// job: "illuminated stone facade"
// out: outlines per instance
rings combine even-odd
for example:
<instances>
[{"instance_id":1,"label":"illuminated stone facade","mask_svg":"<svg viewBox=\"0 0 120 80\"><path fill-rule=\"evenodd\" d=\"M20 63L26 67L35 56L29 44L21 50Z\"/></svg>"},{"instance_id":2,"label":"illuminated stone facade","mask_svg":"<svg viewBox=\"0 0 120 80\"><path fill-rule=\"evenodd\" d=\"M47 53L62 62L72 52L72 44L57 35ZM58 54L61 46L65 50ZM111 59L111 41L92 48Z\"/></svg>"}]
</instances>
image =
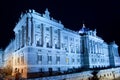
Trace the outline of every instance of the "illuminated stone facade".
<instances>
[{"instance_id":1,"label":"illuminated stone facade","mask_svg":"<svg viewBox=\"0 0 120 80\"><path fill-rule=\"evenodd\" d=\"M115 42L111 42L113 43L110 43L109 48L109 52L110 58L109 56L110 62L110 66L115 66L113 67L117 66L120 66L120 59L118 51L118 45L115 44Z\"/></svg>"},{"instance_id":2,"label":"illuminated stone facade","mask_svg":"<svg viewBox=\"0 0 120 80\"><path fill-rule=\"evenodd\" d=\"M78 32L81 34L82 34L81 40L82 38L83 50L82 48L83 52L82 50L83 54L83 60L84 64L83 65L87 68L99 68L106 67L110 66L109 61L109 54L107 42L106 44L103 39L102 39L96 35L96 30L93 31L86 28L85 27L83 24L83 28Z\"/></svg>"},{"instance_id":3,"label":"illuminated stone facade","mask_svg":"<svg viewBox=\"0 0 120 80\"><path fill-rule=\"evenodd\" d=\"M78 32L73 31L66 28L64 26L61 22L62 21L57 21L54 19L50 17L50 12L46 9L45 13L43 14L38 13L33 10L30 10L23 15L21 15L21 19L19 21L16 25L14 29L15 34L15 38L9 45L5 50L5 62L7 63L8 58L10 58L12 64L11 64L13 68L13 73L17 71L21 72L23 77L28 77L30 73L43 72L61 71L59 72L67 71L68 69L79 68L100 68L112 66L119 66L120 64L118 52L117 51L118 47L114 42L115 46L111 44L109 45L102 39L96 35L96 30L93 31L86 28L84 24L83 23L83 28ZM116 52L112 52L110 51L109 47L112 48L116 47L115 48ZM8 57L8 54L12 55L12 58ZM113 56L114 53L117 55Z\"/></svg>"}]
</instances>

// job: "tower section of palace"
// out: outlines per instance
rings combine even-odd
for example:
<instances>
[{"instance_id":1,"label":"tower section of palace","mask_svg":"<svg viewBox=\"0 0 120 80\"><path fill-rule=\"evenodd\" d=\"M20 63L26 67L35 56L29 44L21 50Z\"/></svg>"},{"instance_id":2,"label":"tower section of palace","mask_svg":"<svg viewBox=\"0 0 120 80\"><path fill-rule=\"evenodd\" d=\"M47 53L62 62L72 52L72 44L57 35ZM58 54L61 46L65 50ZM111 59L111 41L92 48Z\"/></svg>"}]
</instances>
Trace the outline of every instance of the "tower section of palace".
<instances>
[{"instance_id":1,"label":"tower section of palace","mask_svg":"<svg viewBox=\"0 0 120 80\"><path fill-rule=\"evenodd\" d=\"M118 52L118 47L114 42L109 45L101 38L96 35L96 30L90 30L86 28L85 27L84 23L82 28L79 32L70 30L70 29L65 28L61 21L58 21L50 17L50 13L49 13L48 9L46 9L44 14L41 14L34 11L36 10L30 10L23 15L21 17L19 21L16 25L14 29L15 35L15 39L13 39L4 51L4 65L11 65L13 73L17 71L18 71L23 75L21 76L26 78L30 76L28 75L35 74L41 72L55 72L59 71L60 72L67 71L68 69L79 68L97 68L110 67L120 66L120 60Z\"/></svg>"}]
</instances>

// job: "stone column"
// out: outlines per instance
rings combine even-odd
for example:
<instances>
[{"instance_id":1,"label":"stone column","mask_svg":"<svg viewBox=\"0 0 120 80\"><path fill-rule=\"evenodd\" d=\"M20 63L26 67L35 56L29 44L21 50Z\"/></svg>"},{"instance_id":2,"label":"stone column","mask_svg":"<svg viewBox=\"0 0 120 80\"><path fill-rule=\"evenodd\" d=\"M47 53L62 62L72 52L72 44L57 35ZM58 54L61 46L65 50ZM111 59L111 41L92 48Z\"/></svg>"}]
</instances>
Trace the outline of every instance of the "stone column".
<instances>
[{"instance_id":1,"label":"stone column","mask_svg":"<svg viewBox=\"0 0 120 80\"><path fill-rule=\"evenodd\" d=\"M18 30L18 50L20 47L20 30Z\"/></svg>"},{"instance_id":2,"label":"stone column","mask_svg":"<svg viewBox=\"0 0 120 80\"><path fill-rule=\"evenodd\" d=\"M35 44L34 43L34 26L33 17L31 17L31 45Z\"/></svg>"},{"instance_id":3,"label":"stone column","mask_svg":"<svg viewBox=\"0 0 120 80\"><path fill-rule=\"evenodd\" d=\"M89 55L91 52L90 42L89 38L87 41L88 45L87 46Z\"/></svg>"},{"instance_id":4,"label":"stone column","mask_svg":"<svg viewBox=\"0 0 120 80\"><path fill-rule=\"evenodd\" d=\"M24 26L22 26L22 47L24 47Z\"/></svg>"},{"instance_id":5,"label":"stone column","mask_svg":"<svg viewBox=\"0 0 120 80\"><path fill-rule=\"evenodd\" d=\"M55 34L56 34L55 31L54 27L52 27L52 48L55 49L55 40L54 42Z\"/></svg>"},{"instance_id":6,"label":"stone column","mask_svg":"<svg viewBox=\"0 0 120 80\"><path fill-rule=\"evenodd\" d=\"M95 45L96 49L96 53L98 53L98 42L95 43L96 47Z\"/></svg>"},{"instance_id":7,"label":"stone column","mask_svg":"<svg viewBox=\"0 0 120 80\"><path fill-rule=\"evenodd\" d=\"M43 29L42 34L43 38L42 39L43 43L43 47L46 47L45 36L45 27L43 23Z\"/></svg>"},{"instance_id":8,"label":"stone column","mask_svg":"<svg viewBox=\"0 0 120 80\"><path fill-rule=\"evenodd\" d=\"M116 55L115 48L116 47L113 47L113 51L114 57Z\"/></svg>"},{"instance_id":9,"label":"stone column","mask_svg":"<svg viewBox=\"0 0 120 80\"><path fill-rule=\"evenodd\" d=\"M60 47L61 40L60 42L61 38L60 35L61 37L61 33L59 32L61 32L59 28L58 30L58 46L59 50L61 46Z\"/></svg>"},{"instance_id":10,"label":"stone column","mask_svg":"<svg viewBox=\"0 0 120 80\"><path fill-rule=\"evenodd\" d=\"M24 42L26 42L26 46L28 46L29 41L28 36L28 30L29 22L29 18L27 16L26 25L26 30L25 28L26 32L26 35L25 33L26 37L26 41Z\"/></svg>"},{"instance_id":11,"label":"stone column","mask_svg":"<svg viewBox=\"0 0 120 80\"><path fill-rule=\"evenodd\" d=\"M92 53L94 53L94 44L92 40Z\"/></svg>"},{"instance_id":12,"label":"stone column","mask_svg":"<svg viewBox=\"0 0 120 80\"><path fill-rule=\"evenodd\" d=\"M103 53L103 47L101 43L100 45L100 53L104 54Z\"/></svg>"},{"instance_id":13,"label":"stone column","mask_svg":"<svg viewBox=\"0 0 120 80\"><path fill-rule=\"evenodd\" d=\"M98 53L100 53L100 44L99 42L97 46L98 50Z\"/></svg>"},{"instance_id":14,"label":"stone column","mask_svg":"<svg viewBox=\"0 0 120 80\"><path fill-rule=\"evenodd\" d=\"M93 40L93 50L94 48L93 52L95 53L96 52L95 49L95 42Z\"/></svg>"},{"instance_id":15,"label":"stone column","mask_svg":"<svg viewBox=\"0 0 120 80\"><path fill-rule=\"evenodd\" d=\"M32 33L31 30L31 17L28 17L28 44L30 47L31 43L31 39L32 41L31 36L32 36L31 33Z\"/></svg>"},{"instance_id":16,"label":"stone column","mask_svg":"<svg viewBox=\"0 0 120 80\"><path fill-rule=\"evenodd\" d=\"M116 50L117 56L119 56L118 49L117 47Z\"/></svg>"},{"instance_id":17,"label":"stone column","mask_svg":"<svg viewBox=\"0 0 120 80\"><path fill-rule=\"evenodd\" d=\"M16 43L16 51L18 48L18 33L15 33L15 37Z\"/></svg>"},{"instance_id":18,"label":"stone column","mask_svg":"<svg viewBox=\"0 0 120 80\"><path fill-rule=\"evenodd\" d=\"M23 33L24 37L23 41L24 39L23 43L24 41L24 46L26 46L26 26L24 26L24 35Z\"/></svg>"},{"instance_id":19,"label":"stone column","mask_svg":"<svg viewBox=\"0 0 120 80\"><path fill-rule=\"evenodd\" d=\"M92 43L90 39L89 41L89 51L91 54L92 50Z\"/></svg>"},{"instance_id":20,"label":"stone column","mask_svg":"<svg viewBox=\"0 0 120 80\"><path fill-rule=\"evenodd\" d=\"M100 48L101 50L100 44L100 42L98 46L99 48L99 54L100 52Z\"/></svg>"},{"instance_id":21,"label":"stone column","mask_svg":"<svg viewBox=\"0 0 120 80\"><path fill-rule=\"evenodd\" d=\"M53 43L53 38L52 27L50 27L50 46L52 49L53 44L52 41Z\"/></svg>"},{"instance_id":22,"label":"stone column","mask_svg":"<svg viewBox=\"0 0 120 80\"><path fill-rule=\"evenodd\" d=\"M95 53L97 53L97 43L95 41Z\"/></svg>"},{"instance_id":23,"label":"stone column","mask_svg":"<svg viewBox=\"0 0 120 80\"><path fill-rule=\"evenodd\" d=\"M21 29L19 34L20 40L20 49L22 46L22 31Z\"/></svg>"},{"instance_id":24,"label":"stone column","mask_svg":"<svg viewBox=\"0 0 120 80\"><path fill-rule=\"evenodd\" d=\"M42 23L41 25L41 44L43 47L44 43L44 28Z\"/></svg>"}]
</instances>

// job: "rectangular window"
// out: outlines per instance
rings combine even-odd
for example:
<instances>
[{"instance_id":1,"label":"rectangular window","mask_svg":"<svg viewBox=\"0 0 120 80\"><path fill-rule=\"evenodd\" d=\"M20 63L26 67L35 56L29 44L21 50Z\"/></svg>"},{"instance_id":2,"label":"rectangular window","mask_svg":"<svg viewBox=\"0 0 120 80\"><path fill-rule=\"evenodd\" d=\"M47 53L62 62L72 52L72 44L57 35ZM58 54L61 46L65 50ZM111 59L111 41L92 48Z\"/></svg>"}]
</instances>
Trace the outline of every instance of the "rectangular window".
<instances>
[{"instance_id":1,"label":"rectangular window","mask_svg":"<svg viewBox=\"0 0 120 80\"><path fill-rule=\"evenodd\" d=\"M74 47L71 47L71 53L72 53L76 52L74 51Z\"/></svg>"},{"instance_id":2,"label":"rectangular window","mask_svg":"<svg viewBox=\"0 0 120 80\"><path fill-rule=\"evenodd\" d=\"M52 45L51 47L50 42L47 42L46 45L47 48L52 48Z\"/></svg>"},{"instance_id":3,"label":"rectangular window","mask_svg":"<svg viewBox=\"0 0 120 80\"><path fill-rule=\"evenodd\" d=\"M55 32L57 35L58 31L59 30L54 30L54 34Z\"/></svg>"},{"instance_id":4,"label":"rectangular window","mask_svg":"<svg viewBox=\"0 0 120 80\"><path fill-rule=\"evenodd\" d=\"M72 63L76 62L75 61L72 57Z\"/></svg>"},{"instance_id":5,"label":"rectangular window","mask_svg":"<svg viewBox=\"0 0 120 80\"><path fill-rule=\"evenodd\" d=\"M42 61L42 55L40 55L39 58L40 61Z\"/></svg>"},{"instance_id":6,"label":"rectangular window","mask_svg":"<svg viewBox=\"0 0 120 80\"><path fill-rule=\"evenodd\" d=\"M24 56L21 56L21 63L24 64Z\"/></svg>"},{"instance_id":7,"label":"rectangular window","mask_svg":"<svg viewBox=\"0 0 120 80\"><path fill-rule=\"evenodd\" d=\"M58 46L56 42L55 45L55 49L58 49Z\"/></svg>"},{"instance_id":8,"label":"rectangular window","mask_svg":"<svg viewBox=\"0 0 120 80\"><path fill-rule=\"evenodd\" d=\"M46 27L46 31L49 31L49 27Z\"/></svg>"},{"instance_id":9,"label":"rectangular window","mask_svg":"<svg viewBox=\"0 0 120 80\"><path fill-rule=\"evenodd\" d=\"M24 26L22 26L22 47L24 47Z\"/></svg>"},{"instance_id":10,"label":"rectangular window","mask_svg":"<svg viewBox=\"0 0 120 80\"><path fill-rule=\"evenodd\" d=\"M21 72L22 73L25 71L22 69Z\"/></svg>"},{"instance_id":11,"label":"rectangular window","mask_svg":"<svg viewBox=\"0 0 120 80\"><path fill-rule=\"evenodd\" d=\"M38 53L37 60L38 64L41 64L42 62L42 55L39 55Z\"/></svg>"},{"instance_id":12,"label":"rectangular window","mask_svg":"<svg viewBox=\"0 0 120 80\"><path fill-rule=\"evenodd\" d=\"M60 56L56 56L56 64L59 64L60 62Z\"/></svg>"},{"instance_id":13,"label":"rectangular window","mask_svg":"<svg viewBox=\"0 0 120 80\"><path fill-rule=\"evenodd\" d=\"M76 53L80 53L79 43L77 44L76 45Z\"/></svg>"},{"instance_id":14,"label":"rectangular window","mask_svg":"<svg viewBox=\"0 0 120 80\"><path fill-rule=\"evenodd\" d=\"M39 39L40 41L38 34L35 34L35 36L36 46L40 46L40 44Z\"/></svg>"},{"instance_id":15,"label":"rectangular window","mask_svg":"<svg viewBox=\"0 0 120 80\"><path fill-rule=\"evenodd\" d=\"M17 61L19 65L20 61L20 58L18 56L18 61Z\"/></svg>"},{"instance_id":16,"label":"rectangular window","mask_svg":"<svg viewBox=\"0 0 120 80\"><path fill-rule=\"evenodd\" d=\"M66 58L66 63L69 64L69 58Z\"/></svg>"},{"instance_id":17,"label":"rectangular window","mask_svg":"<svg viewBox=\"0 0 120 80\"><path fill-rule=\"evenodd\" d=\"M51 64L52 60L52 56L48 56L48 63Z\"/></svg>"},{"instance_id":18,"label":"rectangular window","mask_svg":"<svg viewBox=\"0 0 120 80\"><path fill-rule=\"evenodd\" d=\"M80 59L77 59L78 64L80 61Z\"/></svg>"},{"instance_id":19,"label":"rectangular window","mask_svg":"<svg viewBox=\"0 0 120 80\"><path fill-rule=\"evenodd\" d=\"M64 39L67 40L68 38L68 36L64 36Z\"/></svg>"}]
</instances>

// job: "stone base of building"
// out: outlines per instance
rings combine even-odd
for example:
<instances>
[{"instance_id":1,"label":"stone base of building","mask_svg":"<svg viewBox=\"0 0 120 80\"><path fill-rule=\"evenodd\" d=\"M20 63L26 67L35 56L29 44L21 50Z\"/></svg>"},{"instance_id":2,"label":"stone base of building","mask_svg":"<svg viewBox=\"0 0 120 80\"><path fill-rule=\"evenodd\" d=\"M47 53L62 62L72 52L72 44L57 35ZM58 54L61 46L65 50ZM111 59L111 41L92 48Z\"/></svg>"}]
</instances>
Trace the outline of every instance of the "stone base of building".
<instances>
[{"instance_id":1,"label":"stone base of building","mask_svg":"<svg viewBox=\"0 0 120 80\"><path fill-rule=\"evenodd\" d=\"M45 75L38 73L28 73L28 77L27 80L65 80L63 79L68 80L75 80L79 79L80 80L85 79L89 79L93 77L93 75L91 73L93 72L89 71L85 71L83 72L70 74L58 75L56 73L56 76L51 76L49 72L48 74L47 72L43 74ZM52 73L53 74L56 72ZM48 75L50 76L47 76Z\"/></svg>"},{"instance_id":2,"label":"stone base of building","mask_svg":"<svg viewBox=\"0 0 120 80\"><path fill-rule=\"evenodd\" d=\"M39 78L52 76L57 76L61 74L62 73L55 71L57 72L53 71L55 72L37 72L27 73L27 76L23 78L31 79L34 78Z\"/></svg>"}]
</instances>

